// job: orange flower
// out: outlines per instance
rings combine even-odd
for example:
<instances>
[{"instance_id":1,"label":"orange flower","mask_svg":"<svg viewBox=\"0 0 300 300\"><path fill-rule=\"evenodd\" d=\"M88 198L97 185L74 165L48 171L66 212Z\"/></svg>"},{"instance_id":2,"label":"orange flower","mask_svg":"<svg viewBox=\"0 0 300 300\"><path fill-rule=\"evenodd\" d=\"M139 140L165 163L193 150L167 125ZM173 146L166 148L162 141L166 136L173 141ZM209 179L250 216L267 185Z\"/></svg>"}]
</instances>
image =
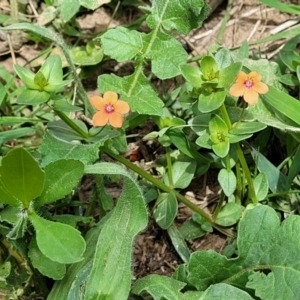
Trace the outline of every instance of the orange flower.
<instances>
[{"instance_id":1,"label":"orange flower","mask_svg":"<svg viewBox=\"0 0 300 300\"><path fill-rule=\"evenodd\" d=\"M126 101L118 100L118 94L112 91L108 91L104 93L103 97L96 96L92 96L90 99L91 104L99 111L94 114L92 120L94 126L103 126L109 123L113 127L118 128L122 127L123 119L122 115L128 113L130 108Z\"/></svg>"},{"instance_id":2,"label":"orange flower","mask_svg":"<svg viewBox=\"0 0 300 300\"><path fill-rule=\"evenodd\" d=\"M265 83L261 82L262 77L259 73L255 72L249 72L251 73L247 74L244 72L240 71L236 79L234 84L231 87L229 91L232 96L238 97L243 96L245 101L250 105L254 105L258 100L259 96L259 94L264 94L268 92L268 87Z\"/></svg>"}]
</instances>

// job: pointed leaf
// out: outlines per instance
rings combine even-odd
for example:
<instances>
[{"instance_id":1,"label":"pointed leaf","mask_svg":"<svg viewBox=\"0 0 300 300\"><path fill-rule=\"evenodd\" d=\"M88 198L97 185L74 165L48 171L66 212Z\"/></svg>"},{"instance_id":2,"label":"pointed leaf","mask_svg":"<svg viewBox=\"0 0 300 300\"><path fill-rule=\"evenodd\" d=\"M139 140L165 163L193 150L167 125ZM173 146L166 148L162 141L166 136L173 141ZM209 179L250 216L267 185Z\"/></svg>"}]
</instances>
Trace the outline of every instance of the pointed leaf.
<instances>
[{"instance_id":1,"label":"pointed leaf","mask_svg":"<svg viewBox=\"0 0 300 300\"><path fill-rule=\"evenodd\" d=\"M222 169L221 169L218 175L218 181L222 188L224 193L227 197L231 196L234 192L236 188L237 182L236 177L233 171L232 170Z\"/></svg>"}]
</instances>

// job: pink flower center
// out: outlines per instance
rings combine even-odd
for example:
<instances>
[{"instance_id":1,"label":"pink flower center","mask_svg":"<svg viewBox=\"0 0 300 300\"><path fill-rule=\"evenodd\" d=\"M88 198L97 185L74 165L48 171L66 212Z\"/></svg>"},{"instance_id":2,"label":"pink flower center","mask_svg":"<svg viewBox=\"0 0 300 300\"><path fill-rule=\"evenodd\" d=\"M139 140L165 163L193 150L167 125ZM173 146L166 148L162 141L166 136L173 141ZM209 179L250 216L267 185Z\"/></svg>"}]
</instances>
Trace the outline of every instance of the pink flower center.
<instances>
[{"instance_id":1,"label":"pink flower center","mask_svg":"<svg viewBox=\"0 0 300 300\"><path fill-rule=\"evenodd\" d=\"M115 109L113 104L109 103L107 103L104 107L105 112L109 114L114 112Z\"/></svg>"},{"instance_id":2,"label":"pink flower center","mask_svg":"<svg viewBox=\"0 0 300 300\"><path fill-rule=\"evenodd\" d=\"M250 78L248 78L244 83L245 88L249 88L248 89L252 88L254 84L252 79Z\"/></svg>"}]
</instances>

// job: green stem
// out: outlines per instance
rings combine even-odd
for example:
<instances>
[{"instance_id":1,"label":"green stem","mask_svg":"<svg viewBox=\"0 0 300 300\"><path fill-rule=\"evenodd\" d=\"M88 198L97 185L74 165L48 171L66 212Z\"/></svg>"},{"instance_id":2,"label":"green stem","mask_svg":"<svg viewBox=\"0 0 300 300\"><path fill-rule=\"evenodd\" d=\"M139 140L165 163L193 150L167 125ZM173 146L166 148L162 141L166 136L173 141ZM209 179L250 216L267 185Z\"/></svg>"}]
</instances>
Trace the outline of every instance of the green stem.
<instances>
[{"instance_id":1,"label":"green stem","mask_svg":"<svg viewBox=\"0 0 300 300\"><path fill-rule=\"evenodd\" d=\"M242 180L240 168L240 163L239 160L236 164L236 176L237 180L236 193L236 200L235 200L237 204L241 204L242 194Z\"/></svg>"},{"instance_id":2,"label":"green stem","mask_svg":"<svg viewBox=\"0 0 300 300\"><path fill-rule=\"evenodd\" d=\"M90 136L87 132L82 129L69 118L62 112L57 110L54 110L55 113L71 128L80 135L85 138L89 138Z\"/></svg>"},{"instance_id":3,"label":"green stem","mask_svg":"<svg viewBox=\"0 0 300 300\"><path fill-rule=\"evenodd\" d=\"M222 191L220 195L220 199L215 210L214 211L212 217L213 221L215 221L216 220L219 213L222 207L223 203L225 199L225 195L223 191Z\"/></svg>"},{"instance_id":4,"label":"green stem","mask_svg":"<svg viewBox=\"0 0 300 300\"><path fill-rule=\"evenodd\" d=\"M227 236L233 237L234 235L226 229L214 223L211 216L201 209L196 205L191 202L182 195L165 184L161 181L155 178L151 175L122 156L114 153L107 149L104 151L110 156L118 161L150 182L158 188L163 191L168 193L173 192L178 200L179 201L184 204L188 207L193 211L197 213L212 225L213 227Z\"/></svg>"},{"instance_id":5,"label":"green stem","mask_svg":"<svg viewBox=\"0 0 300 300\"><path fill-rule=\"evenodd\" d=\"M169 182L169 186L173 188L173 184L172 167L172 163L170 153L170 148L168 147L166 147L166 151L167 165L167 169Z\"/></svg>"},{"instance_id":6,"label":"green stem","mask_svg":"<svg viewBox=\"0 0 300 300\"><path fill-rule=\"evenodd\" d=\"M242 151L239 143L235 143L236 153L237 151L238 158L242 166L245 176L247 180L249 192L251 199L254 205L258 205L258 202L250 172L244 155L243 151ZM230 119L225 106L226 105L222 104L221 109L222 116L229 130L232 128L231 120Z\"/></svg>"}]
</instances>

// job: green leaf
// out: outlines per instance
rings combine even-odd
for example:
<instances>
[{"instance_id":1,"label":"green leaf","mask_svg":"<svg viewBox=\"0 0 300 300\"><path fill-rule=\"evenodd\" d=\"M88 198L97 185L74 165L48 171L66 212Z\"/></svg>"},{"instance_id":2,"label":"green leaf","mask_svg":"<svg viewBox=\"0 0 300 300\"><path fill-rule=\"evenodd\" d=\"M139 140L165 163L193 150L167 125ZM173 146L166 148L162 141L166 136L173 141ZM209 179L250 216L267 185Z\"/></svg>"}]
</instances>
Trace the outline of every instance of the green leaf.
<instances>
[{"instance_id":1,"label":"green leaf","mask_svg":"<svg viewBox=\"0 0 300 300\"><path fill-rule=\"evenodd\" d=\"M42 253L39 249L36 241L34 237L30 242L29 246L28 257L29 257L34 268L38 269L39 272L43 275L51 278L55 280L61 280L64 276L66 272L66 267L65 265L51 260Z\"/></svg>"},{"instance_id":2,"label":"green leaf","mask_svg":"<svg viewBox=\"0 0 300 300\"><path fill-rule=\"evenodd\" d=\"M170 227L174 220L176 216L178 208L178 204L177 199L174 193L172 192L170 193L163 193L159 194L159 195L156 202L156 206L154 209L153 213L155 220L161 228L166 229Z\"/></svg>"},{"instance_id":3,"label":"green leaf","mask_svg":"<svg viewBox=\"0 0 300 300\"><path fill-rule=\"evenodd\" d=\"M300 296L300 288L298 283L298 279L300 275L300 269L299 264L294 262L299 261L300 235L300 217L295 215L287 217L281 224L276 211L267 206L259 205L253 209L247 210L239 225L237 242L238 256L232 259L228 259L224 256L212 251L201 251L192 253L188 267L188 281L199 290L204 290L213 284L226 281L233 285L245 289L246 287L252 289L256 296L263 300L276 299L298 299ZM277 283L289 283L287 284L279 284Z\"/></svg>"},{"instance_id":4,"label":"green leaf","mask_svg":"<svg viewBox=\"0 0 300 300\"><path fill-rule=\"evenodd\" d=\"M71 49L70 54L73 61L76 65L84 66L95 65L101 62L103 58L103 49L98 47L96 47L93 43L88 52L86 46L74 47Z\"/></svg>"},{"instance_id":5,"label":"green leaf","mask_svg":"<svg viewBox=\"0 0 300 300\"><path fill-rule=\"evenodd\" d=\"M45 174L45 180L44 189L41 195L36 199L35 204L37 206L41 206L45 204L53 202L62 198L68 194L70 194L77 184L81 178L83 174L84 170L84 165L81 161L72 159L66 160L67 159L62 159L53 162L47 165L44 170Z\"/></svg>"},{"instance_id":6,"label":"green leaf","mask_svg":"<svg viewBox=\"0 0 300 300\"><path fill-rule=\"evenodd\" d=\"M172 167L172 171L173 187L176 188L183 189L187 187L193 179L196 168L196 166L195 162L190 160L186 159L186 161L179 161L179 160L174 163ZM167 174L165 174L164 178L164 182L168 185L170 184L169 181Z\"/></svg>"},{"instance_id":7,"label":"green leaf","mask_svg":"<svg viewBox=\"0 0 300 300\"><path fill-rule=\"evenodd\" d=\"M91 10L95 10L96 9L104 4L110 3L112 1L110 0L79 0L80 5Z\"/></svg>"},{"instance_id":8,"label":"green leaf","mask_svg":"<svg viewBox=\"0 0 300 300\"><path fill-rule=\"evenodd\" d=\"M65 99L60 99L62 100L56 100L53 105L53 109L56 110L58 110L64 112L74 112L81 111L82 109L81 107L73 105L70 103Z\"/></svg>"},{"instance_id":9,"label":"green leaf","mask_svg":"<svg viewBox=\"0 0 300 300\"><path fill-rule=\"evenodd\" d=\"M9 141L25 136L32 134L34 132L34 128L26 127L22 128L11 129L6 131L4 131L0 132L0 145L1 145Z\"/></svg>"},{"instance_id":10,"label":"green leaf","mask_svg":"<svg viewBox=\"0 0 300 300\"><path fill-rule=\"evenodd\" d=\"M217 51L217 52L214 56L216 62L218 66L218 69L224 69L231 66L233 66L237 63L234 63L232 57L231 52L229 49L225 48L221 48L221 49ZM240 66L241 68L241 63Z\"/></svg>"},{"instance_id":11,"label":"green leaf","mask_svg":"<svg viewBox=\"0 0 300 300\"><path fill-rule=\"evenodd\" d=\"M212 56L204 56L201 61L200 66L201 64L201 69L203 73L203 79L207 81L213 81L214 79L218 79L218 66L215 60Z\"/></svg>"},{"instance_id":12,"label":"green leaf","mask_svg":"<svg viewBox=\"0 0 300 300\"><path fill-rule=\"evenodd\" d=\"M18 65L14 65L14 69L16 73L22 81L27 88L32 89L39 89L39 87L38 85L34 83L34 80L35 74L31 71L24 67L22 67Z\"/></svg>"},{"instance_id":13,"label":"green leaf","mask_svg":"<svg viewBox=\"0 0 300 300\"><path fill-rule=\"evenodd\" d=\"M80 7L79 0L62 0L60 4L60 11L63 22L67 23L79 10Z\"/></svg>"},{"instance_id":14,"label":"green leaf","mask_svg":"<svg viewBox=\"0 0 300 300\"><path fill-rule=\"evenodd\" d=\"M261 0L259 1L282 12L286 12L292 14L300 14L300 9L299 5L291 4L289 4L283 3L278 0Z\"/></svg>"},{"instance_id":15,"label":"green leaf","mask_svg":"<svg viewBox=\"0 0 300 300\"><path fill-rule=\"evenodd\" d=\"M148 25L151 29L158 27L163 26L165 30L169 31L174 29L183 34L188 34L191 29L195 28L199 28L204 20L208 16L209 10L209 6L202 0L179 1L177 0L156 0L151 10L152 14L148 17L146 21Z\"/></svg>"},{"instance_id":16,"label":"green leaf","mask_svg":"<svg viewBox=\"0 0 300 300\"><path fill-rule=\"evenodd\" d=\"M290 165L288 174L287 179L287 189L289 189L292 183L294 178L299 174L300 168L300 147L298 146L297 150L293 158L291 165Z\"/></svg>"},{"instance_id":17,"label":"green leaf","mask_svg":"<svg viewBox=\"0 0 300 300\"><path fill-rule=\"evenodd\" d=\"M18 95L17 100L16 100L18 104L34 105L43 103L47 102L50 98L50 94L44 91L37 90L25 89Z\"/></svg>"},{"instance_id":18,"label":"green leaf","mask_svg":"<svg viewBox=\"0 0 300 300\"><path fill-rule=\"evenodd\" d=\"M20 125L24 123L35 123L40 121L39 119L35 118L22 117L12 116L3 116L5 117L0 117L0 125L3 126L7 126ZM0 135L0 142L1 140L1 134L4 132L1 132ZM20 129L25 129L23 128L17 128ZM29 128L24 128L27 129L31 129Z\"/></svg>"},{"instance_id":19,"label":"green leaf","mask_svg":"<svg viewBox=\"0 0 300 300\"><path fill-rule=\"evenodd\" d=\"M101 44L105 55L109 56L114 59L120 62L126 61L131 59L141 52L143 47L143 37L145 34L119 26L115 29L111 29L104 33L101 37Z\"/></svg>"},{"instance_id":20,"label":"green leaf","mask_svg":"<svg viewBox=\"0 0 300 300\"><path fill-rule=\"evenodd\" d=\"M220 70L219 76L218 87L221 88L229 88L232 84L237 76L242 67L242 64L240 63L232 63L232 64L225 68Z\"/></svg>"},{"instance_id":21,"label":"green leaf","mask_svg":"<svg viewBox=\"0 0 300 300\"><path fill-rule=\"evenodd\" d=\"M58 83L62 81L63 79L62 62L60 56L57 54L48 57L40 69L39 72L41 72L49 83Z\"/></svg>"},{"instance_id":22,"label":"green leaf","mask_svg":"<svg viewBox=\"0 0 300 300\"><path fill-rule=\"evenodd\" d=\"M253 182L255 193L259 202L265 199L268 193L269 188L268 179L265 173L260 173L254 178Z\"/></svg>"},{"instance_id":23,"label":"green leaf","mask_svg":"<svg viewBox=\"0 0 300 300\"><path fill-rule=\"evenodd\" d=\"M46 132L44 136L42 144L39 149L39 151L42 157L42 165L44 166L48 164L57 160L64 159L72 159L79 160L85 164L92 163L98 159L99 147L98 143L88 145L71 143L65 142L61 140L57 139L48 133Z\"/></svg>"},{"instance_id":24,"label":"green leaf","mask_svg":"<svg viewBox=\"0 0 300 300\"><path fill-rule=\"evenodd\" d=\"M224 102L226 97L226 93L224 90L220 90L212 91L203 90L199 96L198 101L198 110L203 113L208 113L213 111L219 108Z\"/></svg>"},{"instance_id":25,"label":"green leaf","mask_svg":"<svg viewBox=\"0 0 300 300\"><path fill-rule=\"evenodd\" d=\"M151 66L152 71L159 79L166 79L174 77L180 74L180 65L186 62L188 56L186 52L178 40L168 35L162 33L158 33L153 43L150 51L146 57L152 59ZM151 42L152 34L145 36L145 42ZM172 55L169 54L172 53Z\"/></svg>"},{"instance_id":26,"label":"green leaf","mask_svg":"<svg viewBox=\"0 0 300 300\"><path fill-rule=\"evenodd\" d=\"M48 83L47 79L45 77L41 71L40 71L36 73L34 77L34 82L37 86L38 84L38 86L41 91Z\"/></svg>"},{"instance_id":27,"label":"green leaf","mask_svg":"<svg viewBox=\"0 0 300 300\"><path fill-rule=\"evenodd\" d=\"M183 238L188 240L192 240L200 237L206 234L206 231L201 228L201 224L200 226L197 222L191 219L187 221L179 228L179 230Z\"/></svg>"},{"instance_id":28,"label":"green leaf","mask_svg":"<svg viewBox=\"0 0 300 300\"><path fill-rule=\"evenodd\" d=\"M267 127L266 125L259 122L239 122L232 125L232 129L229 132L231 133L229 134L240 135L252 133L258 132L266 128Z\"/></svg>"},{"instance_id":29,"label":"green leaf","mask_svg":"<svg viewBox=\"0 0 300 300\"><path fill-rule=\"evenodd\" d=\"M138 279L134 284L132 291L135 295L141 295L145 290L152 296L154 300L159 300L163 298L170 300L183 300L183 294L179 291L184 288L186 284L182 282L176 280L170 277L153 274L154 275L149 275L145 277Z\"/></svg>"},{"instance_id":30,"label":"green leaf","mask_svg":"<svg viewBox=\"0 0 300 300\"><path fill-rule=\"evenodd\" d=\"M240 218L241 218L242 212L243 212L245 208L242 206L238 204L231 202L222 207L222 208L217 217L215 221L218 224L222 226L231 226L237 223Z\"/></svg>"},{"instance_id":31,"label":"green leaf","mask_svg":"<svg viewBox=\"0 0 300 300\"><path fill-rule=\"evenodd\" d=\"M203 82L202 79L201 80L203 74L199 68L199 67L194 66L186 64L184 64L180 66L181 73L185 79L193 85L193 87L198 88L200 88L201 87Z\"/></svg>"},{"instance_id":32,"label":"green leaf","mask_svg":"<svg viewBox=\"0 0 300 300\"><path fill-rule=\"evenodd\" d=\"M290 96L285 92L278 90L271 86L269 86L269 92L266 94L261 96L265 102L266 101L269 104L275 109L287 117L295 122L299 125L300 125L300 117L298 112L300 109L300 102L298 101L294 98Z\"/></svg>"},{"instance_id":33,"label":"green leaf","mask_svg":"<svg viewBox=\"0 0 300 300\"><path fill-rule=\"evenodd\" d=\"M218 181L224 193L227 197L231 196L234 192L236 188L237 182L236 176L232 170L222 169L221 169L218 175Z\"/></svg>"},{"instance_id":34,"label":"green leaf","mask_svg":"<svg viewBox=\"0 0 300 300\"><path fill-rule=\"evenodd\" d=\"M265 174L267 177L270 190L274 193L281 192L283 192L287 190L287 180L285 176L281 173L279 169L274 166L267 158L253 148L251 152L251 154L254 160L257 164L257 166L260 172Z\"/></svg>"},{"instance_id":35,"label":"green leaf","mask_svg":"<svg viewBox=\"0 0 300 300\"><path fill-rule=\"evenodd\" d=\"M95 254L91 271L87 280L84 299L102 299L106 298L123 300L127 300L131 286L132 256L133 240L138 233L146 227L147 223L147 211L144 200L135 178L131 177L126 170L120 166L110 163L100 163L93 165L85 167L85 174L116 174L125 176L123 191L110 217L104 225L98 239ZM101 282L101 289L99 289L99 282Z\"/></svg>"},{"instance_id":36,"label":"green leaf","mask_svg":"<svg viewBox=\"0 0 300 300\"><path fill-rule=\"evenodd\" d=\"M2 160L2 164L0 168L1 181L7 193L11 195L19 200L23 203L23 208L28 208L31 201L35 198L40 195L43 189L44 183L44 173L41 169L36 161L30 154L28 151L22 148L15 148L9 152Z\"/></svg>"},{"instance_id":37,"label":"green leaf","mask_svg":"<svg viewBox=\"0 0 300 300\"><path fill-rule=\"evenodd\" d=\"M188 263L190 255L190 252L187 246L181 233L174 224L171 224L167 230L170 238L174 247L176 251L183 261L183 262Z\"/></svg>"},{"instance_id":38,"label":"green leaf","mask_svg":"<svg viewBox=\"0 0 300 300\"><path fill-rule=\"evenodd\" d=\"M68 225L56 222L54 222L44 219L36 214L35 212L31 211L29 214L29 218L35 230L36 234L36 238L38 247L42 253L44 255L51 260L63 264L68 264L76 262L81 260L86 246L85 241L78 230Z\"/></svg>"},{"instance_id":39,"label":"green leaf","mask_svg":"<svg viewBox=\"0 0 300 300\"><path fill-rule=\"evenodd\" d=\"M137 79L135 72L134 74L129 76L119 77L113 74L111 75L102 75L98 77L98 86L99 90L103 93L109 90L112 90L120 94L120 98L126 101L130 105L131 111L141 114L156 115L160 116L162 113L162 108L164 104L150 85L144 74L140 74Z\"/></svg>"}]
</instances>

